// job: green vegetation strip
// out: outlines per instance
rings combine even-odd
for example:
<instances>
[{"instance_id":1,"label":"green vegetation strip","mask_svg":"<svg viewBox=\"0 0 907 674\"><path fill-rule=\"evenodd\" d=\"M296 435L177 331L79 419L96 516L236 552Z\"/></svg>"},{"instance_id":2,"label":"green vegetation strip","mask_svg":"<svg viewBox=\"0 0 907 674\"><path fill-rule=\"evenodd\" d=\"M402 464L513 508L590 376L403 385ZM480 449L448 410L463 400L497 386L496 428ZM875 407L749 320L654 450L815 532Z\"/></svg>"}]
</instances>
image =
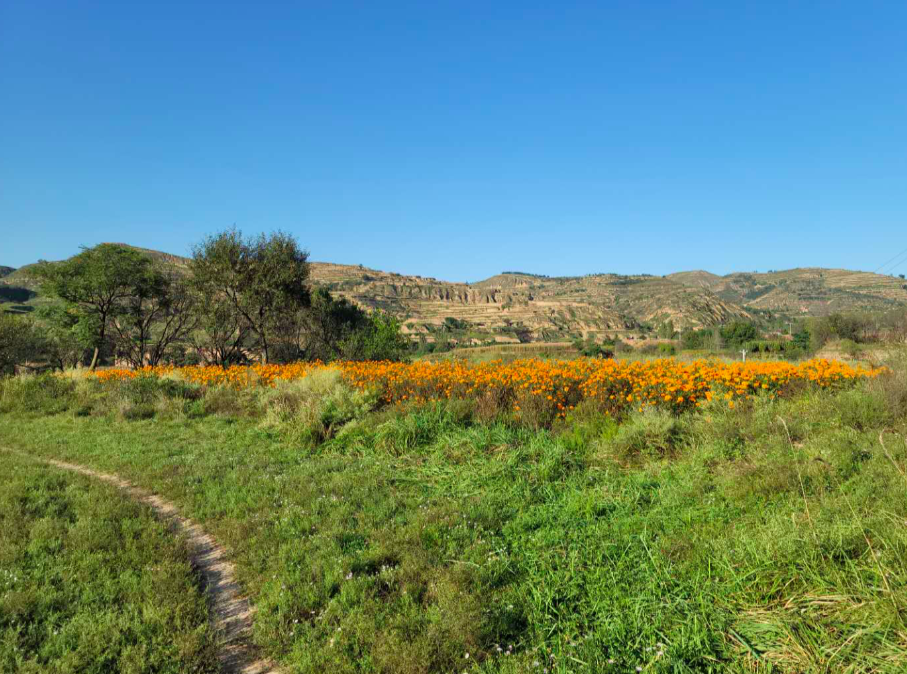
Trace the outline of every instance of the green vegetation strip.
<instances>
[{"instance_id":1,"label":"green vegetation strip","mask_svg":"<svg viewBox=\"0 0 907 674\"><path fill-rule=\"evenodd\" d=\"M0 671L30 673L171 672L175 674L218 672L214 634L209 625L206 600L195 575L185 545L158 520L150 508L121 495L116 488L3 451L0 475Z\"/></svg>"},{"instance_id":2,"label":"green vegetation strip","mask_svg":"<svg viewBox=\"0 0 907 674\"><path fill-rule=\"evenodd\" d=\"M840 392L812 391L782 402L758 399L732 410L717 405L680 419L656 412L632 416L619 426L600 417L574 418L553 431L537 431L479 422L460 404L357 413L340 429L313 441L310 413L284 408L279 416L262 416L215 389L190 410L157 403L152 417L121 422L122 401L105 414L101 405L35 413L25 404L2 415L0 442L26 450L112 472L168 498L230 549L240 581L257 606L253 638L263 650L294 672L635 672L902 672L907 670L907 495L906 388L901 377Z\"/></svg>"}]
</instances>

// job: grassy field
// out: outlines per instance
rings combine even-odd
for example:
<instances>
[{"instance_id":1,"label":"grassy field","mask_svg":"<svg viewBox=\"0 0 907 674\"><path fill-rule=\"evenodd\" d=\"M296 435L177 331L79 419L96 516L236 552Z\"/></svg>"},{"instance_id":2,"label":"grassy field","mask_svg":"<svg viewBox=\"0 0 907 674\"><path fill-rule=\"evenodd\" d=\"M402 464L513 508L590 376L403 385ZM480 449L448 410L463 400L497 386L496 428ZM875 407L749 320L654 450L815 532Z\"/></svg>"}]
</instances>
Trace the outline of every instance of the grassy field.
<instances>
[{"instance_id":1,"label":"grassy field","mask_svg":"<svg viewBox=\"0 0 907 674\"><path fill-rule=\"evenodd\" d=\"M123 498L114 488L0 450L0 626L0 671L11 673L88 673L215 672L214 638L209 627L206 602L182 544L146 508Z\"/></svg>"},{"instance_id":2,"label":"grassy field","mask_svg":"<svg viewBox=\"0 0 907 674\"><path fill-rule=\"evenodd\" d=\"M461 400L373 409L336 381L316 394L330 406L282 391L259 393L217 387L191 392L176 384L162 385L149 398L143 384L39 385L33 380L9 380L0 394L0 443L42 456L60 458L117 473L172 500L230 549L241 583L256 605L255 639L263 651L294 672L907 672L907 442L907 369L892 374L837 390L806 387L784 400L757 396L730 408L717 402L678 416L657 409L631 413L617 421L583 410L542 430L478 416L473 405Z\"/></svg>"}]
</instances>

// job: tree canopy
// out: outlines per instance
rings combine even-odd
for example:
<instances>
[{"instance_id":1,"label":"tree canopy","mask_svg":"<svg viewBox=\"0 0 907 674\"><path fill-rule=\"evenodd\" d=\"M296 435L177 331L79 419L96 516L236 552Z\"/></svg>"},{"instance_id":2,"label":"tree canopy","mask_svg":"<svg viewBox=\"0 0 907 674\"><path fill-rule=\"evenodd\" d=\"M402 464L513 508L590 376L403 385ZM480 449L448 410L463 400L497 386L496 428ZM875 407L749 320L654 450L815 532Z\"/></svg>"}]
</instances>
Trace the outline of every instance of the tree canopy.
<instances>
[{"instance_id":1,"label":"tree canopy","mask_svg":"<svg viewBox=\"0 0 907 674\"><path fill-rule=\"evenodd\" d=\"M202 296L202 301L220 304L233 310L256 339L255 347L260 353L263 362L267 363L282 315L294 313L309 305L309 291L307 283L309 274L308 252L300 248L293 236L280 232L246 239L239 230L233 229L207 238L194 250L191 265L194 286Z\"/></svg>"},{"instance_id":2,"label":"tree canopy","mask_svg":"<svg viewBox=\"0 0 907 674\"><path fill-rule=\"evenodd\" d=\"M112 317L122 303L144 292L146 287L154 282L154 276L151 259L137 250L114 244L101 244L92 248L85 249L79 254L68 260L57 263L43 263L36 269L45 291L66 303L70 313L75 319L89 346L94 349L90 366L93 370L97 366L100 351L105 342Z\"/></svg>"},{"instance_id":3,"label":"tree canopy","mask_svg":"<svg viewBox=\"0 0 907 674\"><path fill-rule=\"evenodd\" d=\"M45 293L57 301L43 304L31 318L3 323L4 334L20 334L28 339L8 339L1 366L7 371L24 360L61 368L80 363L89 350L93 370L106 357L136 367L169 363L205 362L225 366L253 360L270 361L354 359L402 359L410 349L397 320L381 311L370 313L344 299L333 298L325 288L310 290L308 254L292 236L281 232L247 238L233 228L201 241L187 268L127 246L108 243L85 249L64 263L40 263L37 272Z\"/></svg>"}]
</instances>

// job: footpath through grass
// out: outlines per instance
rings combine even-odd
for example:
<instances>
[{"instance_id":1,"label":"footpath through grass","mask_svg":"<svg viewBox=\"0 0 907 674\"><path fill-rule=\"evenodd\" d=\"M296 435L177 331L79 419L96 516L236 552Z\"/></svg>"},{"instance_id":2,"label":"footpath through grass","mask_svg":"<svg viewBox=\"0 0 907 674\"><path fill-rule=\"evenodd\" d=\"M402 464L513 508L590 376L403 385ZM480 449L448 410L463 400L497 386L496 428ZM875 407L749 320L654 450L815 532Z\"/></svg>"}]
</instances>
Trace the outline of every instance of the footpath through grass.
<instances>
[{"instance_id":1,"label":"footpath through grass","mask_svg":"<svg viewBox=\"0 0 907 674\"><path fill-rule=\"evenodd\" d=\"M717 404L683 417L657 411L631 415L619 426L605 417L578 417L549 431L478 421L467 406L451 403L371 412L337 429L300 433L289 415L245 416L242 406L194 400L167 419L174 406L157 402L154 417L130 421L132 407L104 415L80 405L58 404L56 414L35 414L20 406L0 415L0 443L117 473L174 501L231 550L243 585L257 606L255 638L264 650L295 672L827 672L907 672L907 449L902 390L891 384L870 382L843 392L809 390L790 400L753 399L731 409Z\"/></svg>"},{"instance_id":2,"label":"footpath through grass","mask_svg":"<svg viewBox=\"0 0 907 674\"><path fill-rule=\"evenodd\" d=\"M133 503L113 488L0 450L0 671L7 673L169 673L216 672L215 643L209 624L205 598L191 567L186 549L146 507Z\"/></svg>"}]
</instances>

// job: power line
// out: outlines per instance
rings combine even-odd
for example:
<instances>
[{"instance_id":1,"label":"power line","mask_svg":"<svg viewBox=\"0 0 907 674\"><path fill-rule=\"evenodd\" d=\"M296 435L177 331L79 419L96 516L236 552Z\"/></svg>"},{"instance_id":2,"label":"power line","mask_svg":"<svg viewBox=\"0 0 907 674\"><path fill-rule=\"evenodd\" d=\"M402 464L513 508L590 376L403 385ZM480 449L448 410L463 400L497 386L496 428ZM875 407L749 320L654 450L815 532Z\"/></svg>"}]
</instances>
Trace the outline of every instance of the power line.
<instances>
[{"instance_id":1,"label":"power line","mask_svg":"<svg viewBox=\"0 0 907 674\"><path fill-rule=\"evenodd\" d=\"M883 272L885 274L890 274L893 270L897 268L906 262L907 262L907 256L901 255L893 264L889 264Z\"/></svg>"},{"instance_id":2,"label":"power line","mask_svg":"<svg viewBox=\"0 0 907 674\"><path fill-rule=\"evenodd\" d=\"M907 247L905 249L881 265L872 272L877 274L881 270L887 266L892 262L896 260L906 253L907 253ZM903 261L897 263L900 265Z\"/></svg>"},{"instance_id":3,"label":"power line","mask_svg":"<svg viewBox=\"0 0 907 674\"><path fill-rule=\"evenodd\" d=\"M906 259L902 260L888 270L888 273L892 272L906 262L907 262L907 258L904 258Z\"/></svg>"}]
</instances>

